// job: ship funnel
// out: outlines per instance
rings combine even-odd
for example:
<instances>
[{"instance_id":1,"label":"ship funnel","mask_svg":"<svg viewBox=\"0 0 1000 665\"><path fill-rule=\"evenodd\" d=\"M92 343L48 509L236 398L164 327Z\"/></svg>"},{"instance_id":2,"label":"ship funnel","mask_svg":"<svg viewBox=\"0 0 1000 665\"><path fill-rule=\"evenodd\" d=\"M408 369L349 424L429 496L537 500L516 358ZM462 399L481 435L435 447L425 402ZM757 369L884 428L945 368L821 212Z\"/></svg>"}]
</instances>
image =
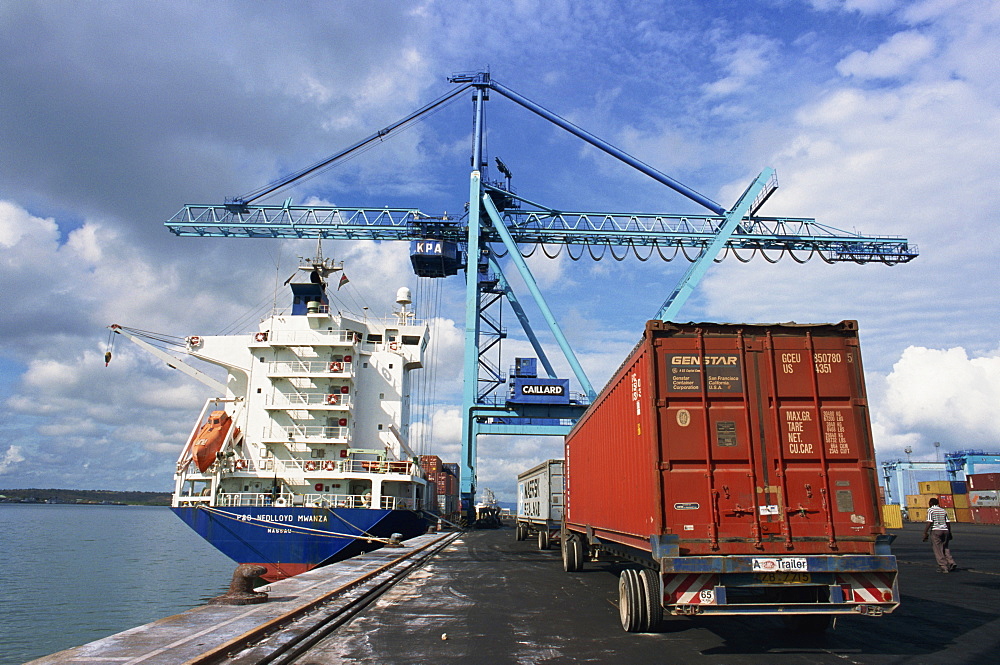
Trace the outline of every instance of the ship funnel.
<instances>
[{"instance_id":1,"label":"ship funnel","mask_svg":"<svg viewBox=\"0 0 1000 665\"><path fill-rule=\"evenodd\" d=\"M396 296L396 300L397 304L404 305L408 305L412 303L412 298L410 289L407 287L402 287L398 289Z\"/></svg>"}]
</instances>

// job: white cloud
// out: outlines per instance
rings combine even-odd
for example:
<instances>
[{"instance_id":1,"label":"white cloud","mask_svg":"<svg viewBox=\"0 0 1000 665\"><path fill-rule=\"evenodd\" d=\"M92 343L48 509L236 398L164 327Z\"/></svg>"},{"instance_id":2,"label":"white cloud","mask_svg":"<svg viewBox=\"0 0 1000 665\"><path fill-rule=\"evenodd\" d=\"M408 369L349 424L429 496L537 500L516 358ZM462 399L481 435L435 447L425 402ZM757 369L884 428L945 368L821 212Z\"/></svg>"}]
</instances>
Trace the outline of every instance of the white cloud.
<instances>
[{"instance_id":1,"label":"white cloud","mask_svg":"<svg viewBox=\"0 0 1000 665\"><path fill-rule=\"evenodd\" d=\"M42 219L32 215L22 208L9 201L0 201L0 246L6 250L19 246L19 251L4 254L5 264L10 265L24 259L24 255L29 253L32 247L52 245L58 238L58 228L52 218Z\"/></svg>"},{"instance_id":2,"label":"white cloud","mask_svg":"<svg viewBox=\"0 0 1000 665\"><path fill-rule=\"evenodd\" d=\"M837 64L837 71L844 76L852 76L862 80L867 79L900 77L911 73L914 67L927 59L933 53L935 45L933 38L917 31L908 31L895 34L887 41L871 52L855 51L846 57Z\"/></svg>"},{"instance_id":3,"label":"white cloud","mask_svg":"<svg viewBox=\"0 0 1000 665\"><path fill-rule=\"evenodd\" d=\"M1000 419L996 418L997 406L1000 402L1000 349L983 356L970 356L964 348L934 349L912 346L905 350L886 378L881 400L874 404L873 420L878 429L889 440L875 442L881 455L902 456L904 444L911 446L915 454L914 459L934 459L933 441L940 441L944 450L995 448L995 442L1000 439Z\"/></svg>"},{"instance_id":4,"label":"white cloud","mask_svg":"<svg viewBox=\"0 0 1000 665\"><path fill-rule=\"evenodd\" d=\"M714 29L710 34L711 40L715 43L716 53L714 59L726 75L702 86L705 96L710 99L728 96L743 91L752 80L766 73L773 63L777 42L772 39L753 34L742 35L736 38Z\"/></svg>"},{"instance_id":5,"label":"white cloud","mask_svg":"<svg viewBox=\"0 0 1000 665\"><path fill-rule=\"evenodd\" d=\"M22 455L20 446L9 446L0 459L0 475L17 473L19 464L25 461L25 457Z\"/></svg>"}]
</instances>

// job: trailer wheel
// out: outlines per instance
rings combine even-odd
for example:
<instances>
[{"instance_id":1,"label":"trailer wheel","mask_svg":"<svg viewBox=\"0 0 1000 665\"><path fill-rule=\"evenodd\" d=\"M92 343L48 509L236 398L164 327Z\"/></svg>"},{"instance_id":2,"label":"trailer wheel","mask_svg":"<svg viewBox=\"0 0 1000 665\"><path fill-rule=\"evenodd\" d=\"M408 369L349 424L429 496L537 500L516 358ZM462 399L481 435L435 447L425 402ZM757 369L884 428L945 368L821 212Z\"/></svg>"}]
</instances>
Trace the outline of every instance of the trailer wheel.
<instances>
[{"instance_id":1,"label":"trailer wheel","mask_svg":"<svg viewBox=\"0 0 1000 665\"><path fill-rule=\"evenodd\" d=\"M663 621L662 589L660 576L655 570L644 568L638 573L644 594L646 615L646 624L641 632L647 632L656 628Z\"/></svg>"},{"instance_id":2,"label":"trailer wheel","mask_svg":"<svg viewBox=\"0 0 1000 665\"><path fill-rule=\"evenodd\" d=\"M515 527L515 537L517 541L524 541L527 537L527 529L525 525L521 523L517 523Z\"/></svg>"},{"instance_id":3,"label":"trailer wheel","mask_svg":"<svg viewBox=\"0 0 1000 665\"><path fill-rule=\"evenodd\" d=\"M619 580L619 609L621 624L624 630L628 632L644 632L647 622L643 585L640 580L638 571L631 569L626 569L621 572Z\"/></svg>"},{"instance_id":4,"label":"trailer wheel","mask_svg":"<svg viewBox=\"0 0 1000 665\"><path fill-rule=\"evenodd\" d=\"M577 534L567 534L562 540L562 553L564 569L567 572L577 572L583 569L584 561L584 550L583 543Z\"/></svg>"},{"instance_id":5,"label":"trailer wheel","mask_svg":"<svg viewBox=\"0 0 1000 665\"><path fill-rule=\"evenodd\" d=\"M543 526L538 533L538 546L540 550L545 550L549 549L549 536L547 528Z\"/></svg>"}]
</instances>

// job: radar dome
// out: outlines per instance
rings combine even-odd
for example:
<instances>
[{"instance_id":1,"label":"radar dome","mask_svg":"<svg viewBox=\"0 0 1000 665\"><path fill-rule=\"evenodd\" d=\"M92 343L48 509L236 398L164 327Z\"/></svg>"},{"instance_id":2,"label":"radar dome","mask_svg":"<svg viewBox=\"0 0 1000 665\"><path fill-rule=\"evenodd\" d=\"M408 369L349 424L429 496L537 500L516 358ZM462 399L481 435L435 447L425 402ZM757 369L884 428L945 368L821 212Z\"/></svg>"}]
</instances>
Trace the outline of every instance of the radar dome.
<instances>
[{"instance_id":1,"label":"radar dome","mask_svg":"<svg viewBox=\"0 0 1000 665\"><path fill-rule=\"evenodd\" d=\"M396 302L401 305L407 305L412 303L412 298L410 289L407 287L402 287L398 289L396 297Z\"/></svg>"}]
</instances>

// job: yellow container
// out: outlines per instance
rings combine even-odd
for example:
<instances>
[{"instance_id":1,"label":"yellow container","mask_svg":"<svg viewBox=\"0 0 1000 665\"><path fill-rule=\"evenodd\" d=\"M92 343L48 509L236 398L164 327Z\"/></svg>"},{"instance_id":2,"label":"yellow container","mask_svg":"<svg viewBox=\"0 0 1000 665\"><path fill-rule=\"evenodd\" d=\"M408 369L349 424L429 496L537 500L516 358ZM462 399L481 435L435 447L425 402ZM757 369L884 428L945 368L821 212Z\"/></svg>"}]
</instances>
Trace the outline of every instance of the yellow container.
<instances>
[{"instance_id":1,"label":"yellow container","mask_svg":"<svg viewBox=\"0 0 1000 665\"><path fill-rule=\"evenodd\" d=\"M953 499L955 507L958 510L968 509L970 508L967 494L954 494Z\"/></svg>"},{"instance_id":2,"label":"yellow container","mask_svg":"<svg viewBox=\"0 0 1000 665\"><path fill-rule=\"evenodd\" d=\"M901 507L895 504L883 505L881 507L883 523L886 528L895 529L901 529L903 525L902 518Z\"/></svg>"},{"instance_id":3,"label":"yellow container","mask_svg":"<svg viewBox=\"0 0 1000 665\"><path fill-rule=\"evenodd\" d=\"M924 481L918 483L918 489L921 494L952 494L952 489L950 481L942 480L940 481Z\"/></svg>"},{"instance_id":4,"label":"yellow container","mask_svg":"<svg viewBox=\"0 0 1000 665\"><path fill-rule=\"evenodd\" d=\"M944 508L948 516L949 521L955 522L957 521L956 508L947 507L949 508Z\"/></svg>"},{"instance_id":5,"label":"yellow container","mask_svg":"<svg viewBox=\"0 0 1000 665\"><path fill-rule=\"evenodd\" d=\"M955 510L956 522L962 522L969 523L973 522L972 513L971 508L956 508Z\"/></svg>"},{"instance_id":6,"label":"yellow container","mask_svg":"<svg viewBox=\"0 0 1000 665\"><path fill-rule=\"evenodd\" d=\"M936 495L919 494L917 495L906 495L906 501L908 508L927 508L929 499L932 498L936 498Z\"/></svg>"}]
</instances>

